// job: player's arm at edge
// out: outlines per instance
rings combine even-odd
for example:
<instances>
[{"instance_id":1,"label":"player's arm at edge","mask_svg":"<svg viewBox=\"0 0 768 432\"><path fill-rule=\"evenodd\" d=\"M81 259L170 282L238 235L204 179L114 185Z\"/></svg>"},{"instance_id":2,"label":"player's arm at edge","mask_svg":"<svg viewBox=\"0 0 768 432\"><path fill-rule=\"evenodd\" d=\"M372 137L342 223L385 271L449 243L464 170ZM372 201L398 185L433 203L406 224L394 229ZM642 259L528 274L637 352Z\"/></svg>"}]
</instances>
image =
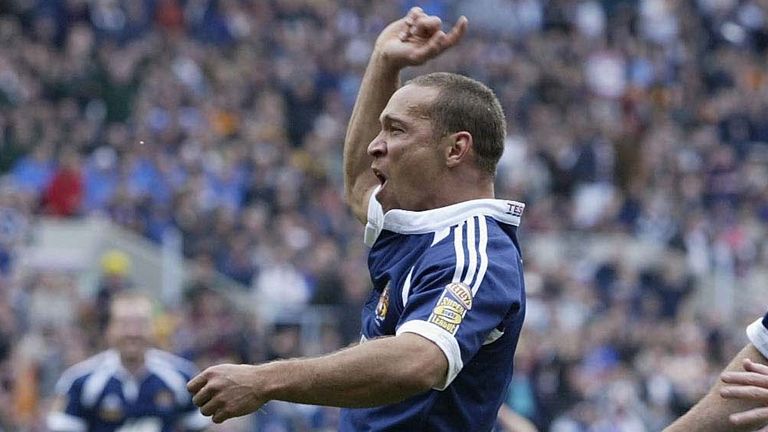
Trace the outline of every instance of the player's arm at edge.
<instances>
[{"instance_id":1,"label":"player's arm at edge","mask_svg":"<svg viewBox=\"0 0 768 432\"><path fill-rule=\"evenodd\" d=\"M745 425L737 426L729 421L729 415L757 407L757 403L735 399L726 399L721 396L720 389L725 385L721 380L717 381L709 391L690 411L666 428L663 432L685 432L694 430L698 432L747 432L755 430L755 425ZM746 345L733 359L723 371L743 371L742 364L746 358L758 363L768 364L768 361L751 343Z\"/></svg>"}]
</instances>

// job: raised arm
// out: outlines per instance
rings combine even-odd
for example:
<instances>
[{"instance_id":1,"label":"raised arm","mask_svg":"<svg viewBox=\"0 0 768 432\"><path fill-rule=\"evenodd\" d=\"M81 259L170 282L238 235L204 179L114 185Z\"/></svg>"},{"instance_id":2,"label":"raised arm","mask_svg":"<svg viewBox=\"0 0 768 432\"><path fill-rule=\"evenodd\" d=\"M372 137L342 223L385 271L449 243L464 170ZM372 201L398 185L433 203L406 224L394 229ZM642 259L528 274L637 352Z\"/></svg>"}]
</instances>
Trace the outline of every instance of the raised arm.
<instances>
[{"instance_id":1,"label":"raised arm","mask_svg":"<svg viewBox=\"0 0 768 432\"><path fill-rule=\"evenodd\" d=\"M356 218L365 224L367 220L367 209L370 196L374 188L379 182L370 169L372 159L368 153L368 145L379 134L380 127L378 118L392 95L399 86L399 72L407 66L421 64L436 56L457 43L466 30L467 20L462 16L450 32L446 33L441 30L441 21L439 17L426 15L421 8L415 7L403 18L388 25L378 37L366 70L348 126L343 150L345 183L345 198Z\"/></svg>"}]
</instances>

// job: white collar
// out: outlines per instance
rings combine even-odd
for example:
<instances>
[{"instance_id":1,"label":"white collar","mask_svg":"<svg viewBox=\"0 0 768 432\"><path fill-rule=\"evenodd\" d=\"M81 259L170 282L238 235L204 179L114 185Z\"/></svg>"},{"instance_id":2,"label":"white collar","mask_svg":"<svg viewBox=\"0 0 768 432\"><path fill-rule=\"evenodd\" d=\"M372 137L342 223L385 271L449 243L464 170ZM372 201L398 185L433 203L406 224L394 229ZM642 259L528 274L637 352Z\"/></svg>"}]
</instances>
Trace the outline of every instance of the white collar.
<instances>
[{"instance_id":1,"label":"white collar","mask_svg":"<svg viewBox=\"0 0 768 432\"><path fill-rule=\"evenodd\" d=\"M476 199L438 208L418 212L405 210L395 209L389 211L384 215L383 224L383 229L403 234L417 234L433 232L456 225L473 216L488 216L500 222L519 227L525 204L515 201L496 199Z\"/></svg>"}]
</instances>

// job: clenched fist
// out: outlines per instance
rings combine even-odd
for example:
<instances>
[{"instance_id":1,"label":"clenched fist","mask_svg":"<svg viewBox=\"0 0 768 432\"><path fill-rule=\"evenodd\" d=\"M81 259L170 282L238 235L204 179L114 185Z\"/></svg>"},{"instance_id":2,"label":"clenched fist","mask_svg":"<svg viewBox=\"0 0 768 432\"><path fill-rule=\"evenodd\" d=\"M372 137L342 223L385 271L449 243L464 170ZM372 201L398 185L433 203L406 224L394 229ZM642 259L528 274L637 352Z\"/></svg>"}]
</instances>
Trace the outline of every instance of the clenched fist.
<instances>
[{"instance_id":1,"label":"clenched fist","mask_svg":"<svg viewBox=\"0 0 768 432\"><path fill-rule=\"evenodd\" d=\"M223 364L207 368L187 383L187 389L193 396L193 402L199 407L203 415L212 416L213 423L220 423L230 418L242 416L256 411L268 400L265 395L266 388L262 384L259 367L251 365L243 365Z\"/></svg>"},{"instance_id":2,"label":"clenched fist","mask_svg":"<svg viewBox=\"0 0 768 432\"><path fill-rule=\"evenodd\" d=\"M381 54L384 59L397 68L408 66L419 65L437 56L458 42L466 31L468 22L467 18L462 16L447 34L441 29L442 23L440 17L427 15L421 8L413 7L405 17L390 24L380 35L377 40L374 52Z\"/></svg>"}]
</instances>

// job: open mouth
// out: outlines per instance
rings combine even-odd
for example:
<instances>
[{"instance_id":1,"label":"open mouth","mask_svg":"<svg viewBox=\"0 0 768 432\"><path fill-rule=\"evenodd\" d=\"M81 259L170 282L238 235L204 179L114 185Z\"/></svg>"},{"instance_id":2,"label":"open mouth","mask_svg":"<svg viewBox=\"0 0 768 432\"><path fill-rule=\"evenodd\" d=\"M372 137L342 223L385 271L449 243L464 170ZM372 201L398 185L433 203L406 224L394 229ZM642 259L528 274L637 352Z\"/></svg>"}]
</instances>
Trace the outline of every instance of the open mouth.
<instances>
[{"instance_id":1,"label":"open mouth","mask_svg":"<svg viewBox=\"0 0 768 432\"><path fill-rule=\"evenodd\" d=\"M387 181L387 177L382 172L377 169L373 168L372 171L379 181L381 186L383 187Z\"/></svg>"}]
</instances>

